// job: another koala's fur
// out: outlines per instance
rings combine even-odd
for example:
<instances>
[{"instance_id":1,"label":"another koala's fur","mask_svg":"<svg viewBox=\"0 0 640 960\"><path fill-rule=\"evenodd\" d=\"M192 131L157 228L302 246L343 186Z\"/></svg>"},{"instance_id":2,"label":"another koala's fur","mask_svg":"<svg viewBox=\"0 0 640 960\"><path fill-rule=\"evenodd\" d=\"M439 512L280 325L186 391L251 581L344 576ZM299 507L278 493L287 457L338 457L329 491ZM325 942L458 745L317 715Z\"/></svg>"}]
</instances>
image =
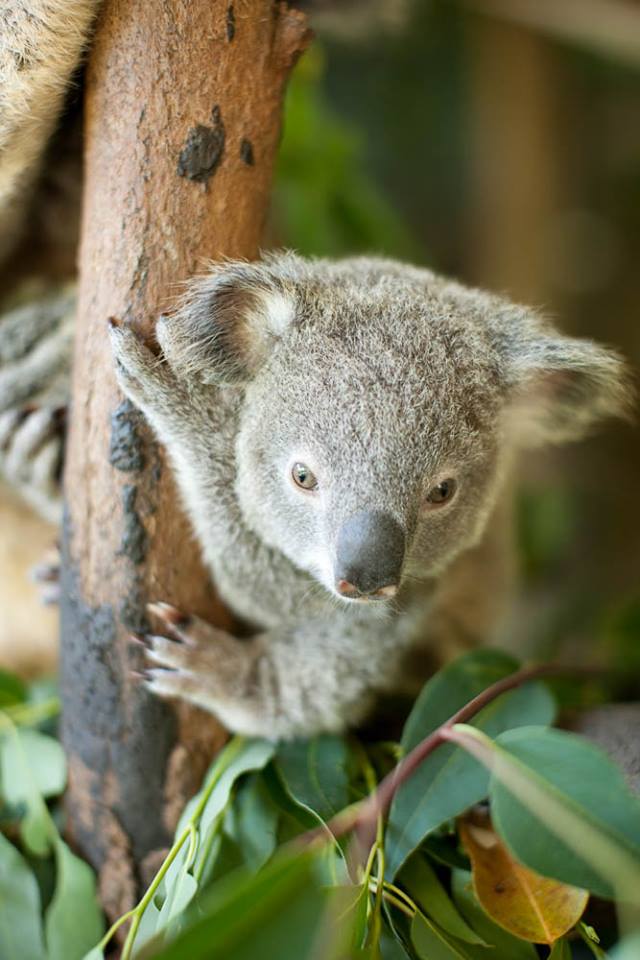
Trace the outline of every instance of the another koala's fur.
<instances>
[{"instance_id":1,"label":"another koala's fur","mask_svg":"<svg viewBox=\"0 0 640 960\"><path fill-rule=\"evenodd\" d=\"M194 280L179 311L158 321L157 336L164 357L156 358L129 327L113 327L112 340L119 384L130 399L143 411L167 449L212 577L228 605L254 627L252 640L238 640L195 619L171 624L185 644L149 637L151 659L163 669L151 670L149 686L161 694L182 696L214 712L231 729L250 734L293 735L338 729L361 718L376 692L400 685L407 654L429 641L435 625L456 621L457 580L480 606L496 585L495 564L504 560L496 543L498 518L517 448L578 437L600 417L624 413L627 397L623 367L616 355L590 342L563 337L534 312L419 269L385 260L308 261L291 254L276 254L259 263L227 263ZM389 600L367 588L344 596L346 552L351 578L381 587L391 580L400 588ZM317 489L299 488L292 477L300 463L317 478ZM445 480L454 495L441 505L428 501L429 493ZM171 622L169 607L155 610ZM399 555L389 567L388 549Z\"/></svg>"}]
</instances>

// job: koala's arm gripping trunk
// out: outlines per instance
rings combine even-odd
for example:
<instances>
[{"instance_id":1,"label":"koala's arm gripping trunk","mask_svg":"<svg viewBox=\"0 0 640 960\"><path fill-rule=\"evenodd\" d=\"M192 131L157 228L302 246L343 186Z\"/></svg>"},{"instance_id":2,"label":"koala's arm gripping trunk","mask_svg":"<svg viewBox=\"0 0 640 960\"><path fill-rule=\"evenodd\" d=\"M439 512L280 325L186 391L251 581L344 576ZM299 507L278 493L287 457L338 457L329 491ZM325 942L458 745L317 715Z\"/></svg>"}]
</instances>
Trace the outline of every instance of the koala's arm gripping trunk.
<instances>
[{"instance_id":1,"label":"koala's arm gripping trunk","mask_svg":"<svg viewBox=\"0 0 640 960\"><path fill-rule=\"evenodd\" d=\"M100 870L103 900L110 915L127 908L160 856L185 799L193 791L224 733L211 719L182 707L175 711L158 702L129 678L139 655L127 645L127 632L147 629L145 602L167 598L223 627L229 619L215 598L179 504L169 469L141 419L116 390L107 343L107 322L110 315L135 324L143 335L151 336L154 319L204 258L256 256L258 250L280 128L281 101L288 72L308 40L304 16L270 0L168 0L160 5L126 0L107 0L102 10L87 76L86 169L72 419L66 475L66 515L63 541L62 661L63 731L70 771L68 799L72 837L79 848Z\"/></svg>"}]
</instances>

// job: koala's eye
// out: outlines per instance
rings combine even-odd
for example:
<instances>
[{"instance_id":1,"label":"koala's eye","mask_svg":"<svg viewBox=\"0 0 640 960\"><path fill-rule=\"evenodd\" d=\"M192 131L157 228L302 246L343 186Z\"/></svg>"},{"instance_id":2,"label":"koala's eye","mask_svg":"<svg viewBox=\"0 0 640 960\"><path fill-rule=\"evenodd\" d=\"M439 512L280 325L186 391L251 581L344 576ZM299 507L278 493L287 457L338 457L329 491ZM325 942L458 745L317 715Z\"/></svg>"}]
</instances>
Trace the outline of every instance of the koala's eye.
<instances>
[{"instance_id":1,"label":"koala's eye","mask_svg":"<svg viewBox=\"0 0 640 960\"><path fill-rule=\"evenodd\" d=\"M450 478L440 482L430 489L427 495L426 500L428 506L440 506L451 500L456 490L456 481Z\"/></svg>"},{"instance_id":2,"label":"koala's eye","mask_svg":"<svg viewBox=\"0 0 640 960\"><path fill-rule=\"evenodd\" d=\"M316 477L312 471L303 463L297 462L292 466L292 477L296 485L305 490L314 491L318 490L318 482Z\"/></svg>"}]
</instances>

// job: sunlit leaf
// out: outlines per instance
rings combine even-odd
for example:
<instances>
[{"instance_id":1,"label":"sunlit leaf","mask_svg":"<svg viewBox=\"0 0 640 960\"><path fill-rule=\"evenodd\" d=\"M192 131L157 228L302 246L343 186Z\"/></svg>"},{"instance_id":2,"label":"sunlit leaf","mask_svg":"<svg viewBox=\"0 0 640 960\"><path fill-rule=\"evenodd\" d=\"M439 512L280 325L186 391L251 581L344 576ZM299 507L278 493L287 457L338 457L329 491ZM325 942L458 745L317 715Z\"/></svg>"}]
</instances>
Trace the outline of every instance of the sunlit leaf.
<instances>
[{"instance_id":1,"label":"sunlit leaf","mask_svg":"<svg viewBox=\"0 0 640 960\"><path fill-rule=\"evenodd\" d=\"M45 956L40 911L40 898L37 881L19 851L0 833L0 959L5 960L44 960Z\"/></svg>"},{"instance_id":2,"label":"sunlit leaf","mask_svg":"<svg viewBox=\"0 0 640 960\"><path fill-rule=\"evenodd\" d=\"M471 859L474 890L480 903L493 920L518 937L532 942L552 944L575 926L584 912L588 899L588 892L541 876L523 866L515 860L491 828L489 821L479 825L473 815L459 822L460 836Z\"/></svg>"},{"instance_id":3,"label":"sunlit leaf","mask_svg":"<svg viewBox=\"0 0 640 960\"><path fill-rule=\"evenodd\" d=\"M175 834L179 837L193 818L196 842L195 850L190 852L190 842L186 841L170 866L160 887L159 894L163 899L154 932L160 932L184 910L197 894L198 886L197 875L203 884L210 878L220 846L214 834L220 830L223 815L229 803L234 785L240 776L250 771L262 769L270 760L274 751L274 744L262 739L247 740L237 737L230 741L214 761L200 791L186 806ZM147 917L146 929L148 936L151 932L151 917Z\"/></svg>"},{"instance_id":4,"label":"sunlit leaf","mask_svg":"<svg viewBox=\"0 0 640 960\"><path fill-rule=\"evenodd\" d=\"M601 751L581 738L562 731L533 727L510 731L499 737L496 743L468 726L458 725L454 733L492 772L490 793L494 826L516 858L537 872L575 886L579 886L606 897L616 897L623 902L640 902L640 799L629 791L621 773Z\"/></svg>"},{"instance_id":5,"label":"sunlit leaf","mask_svg":"<svg viewBox=\"0 0 640 960\"><path fill-rule=\"evenodd\" d=\"M406 859L421 843L427 835L483 798L488 793L488 776L485 770L463 751L451 745L444 745L435 750L397 791L390 810L385 846L388 878L394 877ZM515 671L519 665L514 659L499 651L483 650L468 654L443 669L428 682L418 698L405 727L402 743L406 753L447 720L457 710L492 684ZM552 696L543 684L532 683L505 694L488 705L473 719L473 724L493 736L511 728L532 723L547 724L553 720L555 708Z\"/></svg>"},{"instance_id":6,"label":"sunlit leaf","mask_svg":"<svg viewBox=\"0 0 640 960\"><path fill-rule=\"evenodd\" d=\"M103 916L98 904L94 873L88 864L74 855L64 841L57 837L54 846L56 858L57 877L54 896L46 912L45 925L48 960L80 960L100 939L104 930Z\"/></svg>"},{"instance_id":7,"label":"sunlit leaf","mask_svg":"<svg viewBox=\"0 0 640 960\"><path fill-rule=\"evenodd\" d=\"M399 881L417 905L448 934L466 942L485 945L483 940L466 922L458 911L445 891L434 870L424 856L416 854L407 861L399 875Z\"/></svg>"},{"instance_id":8,"label":"sunlit leaf","mask_svg":"<svg viewBox=\"0 0 640 960\"><path fill-rule=\"evenodd\" d=\"M467 949L473 960L537 960L538 954L531 943L518 939L493 922L477 901L472 886L471 874L467 871L457 869L453 871L451 880L452 894L455 903L468 922L482 937L485 942L490 945L490 949L468 946Z\"/></svg>"}]
</instances>

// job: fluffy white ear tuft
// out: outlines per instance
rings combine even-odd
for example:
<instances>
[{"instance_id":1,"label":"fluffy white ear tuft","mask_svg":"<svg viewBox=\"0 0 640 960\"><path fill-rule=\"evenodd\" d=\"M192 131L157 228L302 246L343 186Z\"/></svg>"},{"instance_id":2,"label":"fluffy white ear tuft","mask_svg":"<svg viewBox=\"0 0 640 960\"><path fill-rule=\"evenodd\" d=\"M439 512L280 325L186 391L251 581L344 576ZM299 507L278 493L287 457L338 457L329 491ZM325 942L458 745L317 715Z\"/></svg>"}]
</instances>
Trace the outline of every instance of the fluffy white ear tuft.
<instances>
[{"instance_id":1,"label":"fluffy white ear tuft","mask_svg":"<svg viewBox=\"0 0 640 960\"><path fill-rule=\"evenodd\" d=\"M210 272L192 280L176 312L162 318L158 325L158 338L170 364L185 376L193 376L206 383L242 383L254 376L279 338L283 336L296 315L296 299L293 287L270 274L268 266L262 263L229 262L212 268Z\"/></svg>"},{"instance_id":2,"label":"fluffy white ear tuft","mask_svg":"<svg viewBox=\"0 0 640 960\"><path fill-rule=\"evenodd\" d=\"M618 354L591 341L555 335L548 326L540 324L536 331L535 325L524 327L518 325L520 336L508 337L502 340L505 379L509 397L507 412L509 426L517 444L529 447L578 439L600 420L610 416L631 418L634 394L627 365Z\"/></svg>"}]
</instances>

